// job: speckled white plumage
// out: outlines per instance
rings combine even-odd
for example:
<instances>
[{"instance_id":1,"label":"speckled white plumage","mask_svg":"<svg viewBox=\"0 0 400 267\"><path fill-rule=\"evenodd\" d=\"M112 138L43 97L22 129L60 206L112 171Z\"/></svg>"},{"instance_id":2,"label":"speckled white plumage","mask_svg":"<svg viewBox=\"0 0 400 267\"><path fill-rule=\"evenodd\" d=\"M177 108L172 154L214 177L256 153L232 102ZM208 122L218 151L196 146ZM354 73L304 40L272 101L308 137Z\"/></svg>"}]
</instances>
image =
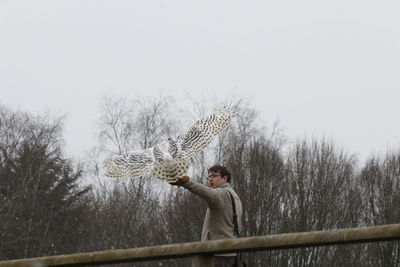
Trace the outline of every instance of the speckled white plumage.
<instances>
[{"instance_id":1,"label":"speckled white plumage","mask_svg":"<svg viewBox=\"0 0 400 267\"><path fill-rule=\"evenodd\" d=\"M198 121L183 134L175 140L171 138L158 144L153 147L147 149L136 151L132 151L126 154L118 156L110 160L106 161L105 165L106 169L106 176L113 178L117 178L124 177L131 178L143 176L147 174L151 174L160 179L172 182L181 177L185 174L189 166L190 159L202 150L212 141L213 137L219 134L227 126L234 115L232 110L227 107L223 107L214 113L203 118Z\"/></svg>"}]
</instances>

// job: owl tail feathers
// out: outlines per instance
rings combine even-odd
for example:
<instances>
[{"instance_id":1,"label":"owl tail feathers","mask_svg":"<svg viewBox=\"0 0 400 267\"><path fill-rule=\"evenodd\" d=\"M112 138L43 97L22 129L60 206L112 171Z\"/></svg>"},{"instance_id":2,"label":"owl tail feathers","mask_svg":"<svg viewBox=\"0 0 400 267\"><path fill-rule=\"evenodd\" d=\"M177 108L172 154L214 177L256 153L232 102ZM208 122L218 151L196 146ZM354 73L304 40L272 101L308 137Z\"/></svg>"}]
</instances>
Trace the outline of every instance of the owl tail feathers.
<instances>
[{"instance_id":1,"label":"owl tail feathers","mask_svg":"<svg viewBox=\"0 0 400 267\"><path fill-rule=\"evenodd\" d=\"M178 159L171 162L163 162L155 166L152 170L152 174L159 179L163 180L169 183L173 183L175 182L180 178L187 172L189 165L188 161L182 159Z\"/></svg>"},{"instance_id":2,"label":"owl tail feathers","mask_svg":"<svg viewBox=\"0 0 400 267\"><path fill-rule=\"evenodd\" d=\"M104 164L105 166L105 174L107 177L114 178L120 178L124 176L124 173L122 169L121 171L121 166L120 166L112 159L108 159L110 160L106 160Z\"/></svg>"}]
</instances>

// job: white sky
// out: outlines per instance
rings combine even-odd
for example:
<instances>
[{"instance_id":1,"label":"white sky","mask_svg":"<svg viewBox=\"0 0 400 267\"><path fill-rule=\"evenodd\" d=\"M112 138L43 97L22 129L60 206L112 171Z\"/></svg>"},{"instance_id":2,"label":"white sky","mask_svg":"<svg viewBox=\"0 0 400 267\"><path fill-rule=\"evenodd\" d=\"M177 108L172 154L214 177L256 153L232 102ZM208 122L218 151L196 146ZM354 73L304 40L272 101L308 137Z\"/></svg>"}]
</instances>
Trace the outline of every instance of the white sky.
<instances>
[{"instance_id":1,"label":"white sky","mask_svg":"<svg viewBox=\"0 0 400 267\"><path fill-rule=\"evenodd\" d=\"M15 108L36 113L48 110L57 114L67 114L65 133L68 153L79 157L94 144L94 122L99 113L99 101L104 94L135 96L157 96L161 91L183 102L187 101L188 93L193 98L213 96L223 98L231 94L249 98L264 120L272 124L278 117L288 137L324 136L332 139L349 153L355 153L364 158L374 152L383 153L389 148L400 148L399 100L400 92L400 2L386 0L284 1L184 0L103 1L67 0L32 1L0 0L0 103Z\"/></svg>"}]
</instances>

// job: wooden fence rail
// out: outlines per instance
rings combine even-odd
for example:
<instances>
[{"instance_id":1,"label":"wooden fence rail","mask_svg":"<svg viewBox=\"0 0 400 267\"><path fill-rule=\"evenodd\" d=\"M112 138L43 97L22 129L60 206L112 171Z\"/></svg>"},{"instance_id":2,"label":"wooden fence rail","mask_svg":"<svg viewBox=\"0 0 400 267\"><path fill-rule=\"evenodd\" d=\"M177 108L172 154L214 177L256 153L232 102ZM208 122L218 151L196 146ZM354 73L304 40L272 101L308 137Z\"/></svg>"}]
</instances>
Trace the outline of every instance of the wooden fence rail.
<instances>
[{"instance_id":1,"label":"wooden fence rail","mask_svg":"<svg viewBox=\"0 0 400 267\"><path fill-rule=\"evenodd\" d=\"M372 242L379 241L397 240L400 239L400 224L389 224L376 226L334 230L282 234L263 236L247 237L227 239L203 242L195 242L174 244L137 248L99 251L95 252L73 254L14 260L4 261L0 261L0 267L34 267L57 266L79 266L98 265L114 263L145 261L183 257L191 257L197 255L209 255L233 252L254 251L280 249L317 246Z\"/></svg>"}]
</instances>

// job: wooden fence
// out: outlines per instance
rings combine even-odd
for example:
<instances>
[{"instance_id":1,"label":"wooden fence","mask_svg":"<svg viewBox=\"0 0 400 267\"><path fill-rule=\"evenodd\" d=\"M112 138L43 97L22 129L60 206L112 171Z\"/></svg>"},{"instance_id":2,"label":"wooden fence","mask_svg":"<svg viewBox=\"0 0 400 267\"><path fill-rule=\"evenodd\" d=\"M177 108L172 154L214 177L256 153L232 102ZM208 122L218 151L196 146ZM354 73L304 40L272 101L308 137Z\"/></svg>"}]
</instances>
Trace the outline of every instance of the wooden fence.
<instances>
[{"instance_id":1,"label":"wooden fence","mask_svg":"<svg viewBox=\"0 0 400 267\"><path fill-rule=\"evenodd\" d=\"M0 261L0 267L35 267L58 266L78 266L99 265L113 263L133 262L188 257L201 255L206 257L211 255L224 253L268 250L330 245L360 243L380 241L396 240L400 239L400 224L389 224L376 226L334 230L282 234L263 236L247 237L227 239L203 242L196 242L172 244L138 248L109 250L93 252L23 259L4 261Z\"/></svg>"}]
</instances>

